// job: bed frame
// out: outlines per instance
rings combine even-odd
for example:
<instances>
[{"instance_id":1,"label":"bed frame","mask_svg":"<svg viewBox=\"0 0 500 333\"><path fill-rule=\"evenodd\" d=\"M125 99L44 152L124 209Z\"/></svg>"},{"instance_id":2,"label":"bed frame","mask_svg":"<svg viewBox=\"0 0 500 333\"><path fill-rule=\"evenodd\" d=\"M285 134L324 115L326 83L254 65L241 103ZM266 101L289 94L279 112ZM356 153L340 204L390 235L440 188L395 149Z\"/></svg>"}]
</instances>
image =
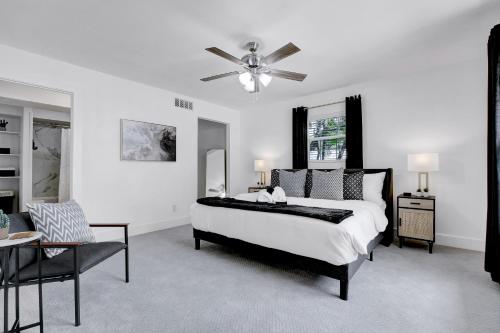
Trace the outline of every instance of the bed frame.
<instances>
[{"instance_id":1,"label":"bed frame","mask_svg":"<svg viewBox=\"0 0 500 333\"><path fill-rule=\"evenodd\" d=\"M193 236L195 240L195 249L200 250L200 240L228 246L246 249L252 251L263 251L269 254L279 256L280 260L290 263L295 267L340 280L340 297L343 301L348 299L348 291L349 281L354 275L366 258L373 262L373 249L380 243L386 246L390 246L393 241L394 236L393 225L393 169L362 169L367 174L386 172L382 194L382 196L386 203L386 207L385 214L389 222L384 232L382 232L368 244L368 251L369 255L359 255L357 260L348 264L340 265L334 265L327 262L282 251L253 244L214 233L203 231L193 228ZM349 173L360 171L355 169L346 169L345 172Z\"/></svg>"}]
</instances>

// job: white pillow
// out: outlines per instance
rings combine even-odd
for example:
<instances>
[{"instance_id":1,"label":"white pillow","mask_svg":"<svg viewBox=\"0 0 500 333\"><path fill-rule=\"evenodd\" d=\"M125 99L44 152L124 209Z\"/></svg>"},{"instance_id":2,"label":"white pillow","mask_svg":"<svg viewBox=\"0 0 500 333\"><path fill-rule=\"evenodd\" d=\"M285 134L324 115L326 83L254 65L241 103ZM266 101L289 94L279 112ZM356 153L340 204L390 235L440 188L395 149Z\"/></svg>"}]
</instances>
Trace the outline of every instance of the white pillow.
<instances>
[{"instance_id":1,"label":"white pillow","mask_svg":"<svg viewBox=\"0 0 500 333\"><path fill-rule=\"evenodd\" d=\"M385 177L386 173L382 171L381 173L369 174L364 173L363 180L363 199L367 201L374 202L384 210L386 209L386 204L382 197L382 191Z\"/></svg>"}]
</instances>

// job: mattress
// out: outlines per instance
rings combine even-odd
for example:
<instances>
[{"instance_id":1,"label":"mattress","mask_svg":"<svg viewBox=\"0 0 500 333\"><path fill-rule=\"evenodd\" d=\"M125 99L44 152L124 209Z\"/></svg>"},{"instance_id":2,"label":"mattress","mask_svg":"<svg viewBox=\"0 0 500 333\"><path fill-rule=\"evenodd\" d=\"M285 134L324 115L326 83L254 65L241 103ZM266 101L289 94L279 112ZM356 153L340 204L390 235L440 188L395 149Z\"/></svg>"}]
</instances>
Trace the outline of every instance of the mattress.
<instances>
[{"instance_id":1,"label":"mattress","mask_svg":"<svg viewBox=\"0 0 500 333\"><path fill-rule=\"evenodd\" d=\"M386 228L388 221L382 209L376 204L372 202L359 200L351 200L339 201L319 199L287 197L288 204L327 208L348 209L353 211L353 215L340 223L336 224L312 218L272 213L206 206L195 203L190 207L190 215L192 226L196 229L221 235L259 245L280 250L299 255L324 261L336 265L342 265L355 261L359 256L368 254L367 247L370 241ZM240 200L256 201L258 193L245 193L234 197Z\"/></svg>"}]
</instances>

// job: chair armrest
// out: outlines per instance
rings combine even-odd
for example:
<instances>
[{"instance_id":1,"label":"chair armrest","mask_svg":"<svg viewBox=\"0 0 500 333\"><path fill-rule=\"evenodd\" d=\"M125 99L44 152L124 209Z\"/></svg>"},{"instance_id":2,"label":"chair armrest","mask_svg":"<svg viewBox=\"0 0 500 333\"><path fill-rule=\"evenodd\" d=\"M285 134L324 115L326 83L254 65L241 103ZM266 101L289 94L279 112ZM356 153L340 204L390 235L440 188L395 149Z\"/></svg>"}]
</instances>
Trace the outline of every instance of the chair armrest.
<instances>
[{"instance_id":1,"label":"chair armrest","mask_svg":"<svg viewBox=\"0 0 500 333\"><path fill-rule=\"evenodd\" d=\"M89 224L90 227L119 227L123 228L124 232L124 236L125 242L128 248L128 229L129 223L104 223L102 224Z\"/></svg>"},{"instance_id":2,"label":"chair armrest","mask_svg":"<svg viewBox=\"0 0 500 333\"><path fill-rule=\"evenodd\" d=\"M104 224L89 224L90 227L128 227L129 223L106 223Z\"/></svg>"},{"instance_id":3,"label":"chair armrest","mask_svg":"<svg viewBox=\"0 0 500 333\"><path fill-rule=\"evenodd\" d=\"M81 246L84 243L78 242L43 242L39 244L41 248L73 248ZM39 246L37 243L33 243L28 246L38 248Z\"/></svg>"}]
</instances>

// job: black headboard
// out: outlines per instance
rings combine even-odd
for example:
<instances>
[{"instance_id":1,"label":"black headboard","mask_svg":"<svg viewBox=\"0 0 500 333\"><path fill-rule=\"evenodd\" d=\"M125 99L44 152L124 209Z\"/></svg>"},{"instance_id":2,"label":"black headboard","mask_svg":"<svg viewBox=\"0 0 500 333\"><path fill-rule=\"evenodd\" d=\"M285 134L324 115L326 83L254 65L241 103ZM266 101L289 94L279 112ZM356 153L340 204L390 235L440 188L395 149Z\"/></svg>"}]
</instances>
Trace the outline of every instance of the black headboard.
<instances>
[{"instance_id":1,"label":"black headboard","mask_svg":"<svg viewBox=\"0 0 500 333\"><path fill-rule=\"evenodd\" d=\"M393 191L393 171L392 167L387 169L345 169L344 173L351 173L363 170L365 174L369 174L385 172L386 173L383 186L382 193L382 198L385 200L386 204L385 214L388 220L388 224L384 233L384 237L381 244L388 246L393 242L394 234L394 214ZM275 177L278 175L277 170L293 171L297 171L300 169L274 169L271 173L271 184L276 181ZM311 177L312 169L309 169L308 176ZM319 170L332 170L330 169L316 169Z\"/></svg>"}]
</instances>

